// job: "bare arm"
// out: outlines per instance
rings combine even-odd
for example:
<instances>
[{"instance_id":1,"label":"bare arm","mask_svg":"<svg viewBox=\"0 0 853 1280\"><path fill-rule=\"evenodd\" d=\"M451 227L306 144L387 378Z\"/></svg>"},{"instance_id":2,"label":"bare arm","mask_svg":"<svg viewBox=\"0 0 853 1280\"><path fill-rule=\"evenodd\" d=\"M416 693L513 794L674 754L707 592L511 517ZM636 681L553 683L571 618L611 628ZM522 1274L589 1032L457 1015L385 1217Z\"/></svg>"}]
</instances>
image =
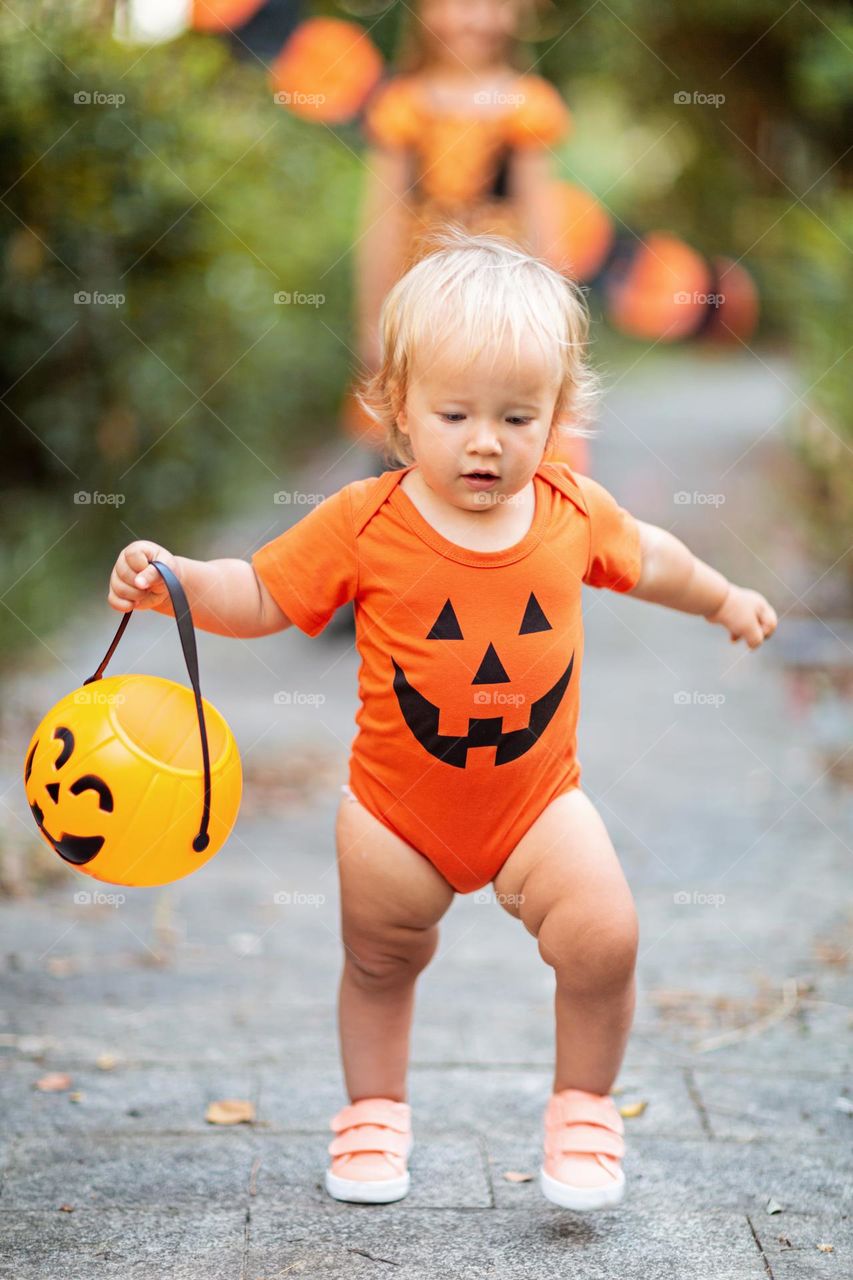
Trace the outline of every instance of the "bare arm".
<instances>
[{"instance_id":1,"label":"bare arm","mask_svg":"<svg viewBox=\"0 0 853 1280\"><path fill-rule=\"evenodd\" d=\"M534 255L546 259L558 270L568 269L559 249L561 229L557 212L557 204L552 193L553 179L551 154L546 150L517 148L513 155L511 169L511 192L518 209L522 230Z\"/></svg>"},{"instance_id":2,"label":"bare arm","mask_svg":"<svg viewBox=\"0 0 853 1280\"><path fill-rule=\"evenodd\" d=\"M355 250L357 303L360 355L370 370L378 365L378 319L382 301L401 270L404 256L405 210L402 202L407 192L410 166L406 151L373 149L367 153L367 175L361 213L360 233Z\"/></svg>"},{"instance_id":3,"label":"bare arm","mask_svg":"<svg viewBox=\"0 0 853 1280\"><path fill-rule=\"evenodd\" d=\"M732 584L720 573L693 555L679 539L661 528L639 521L642 546L642 573L637 585L628 593L634 597L706 618L710 622L726 627L733 642L743 637L751 649L757 648L776 628L777 616L772 607L760 593Z\"/></svg>"},{"instance_id":4,"label":"bare arm","mask_svg":"<svg viewBox=\"0 0 853 1280\"><path fill-rule=\"evenodd\" d=\"M283 630L293 625L274 600L250 563L240 559L196 560L176 556L157 544L139 540L128 545L119 555L111 575L108 599L111 606L123 613L133 608L150 609L173 617L173 611L167 589L161 575L150 563L155 560L162 562L176 574L186 594L196 627L221 635L243 638L259 637Z\"/></svg>"}]
</instances>

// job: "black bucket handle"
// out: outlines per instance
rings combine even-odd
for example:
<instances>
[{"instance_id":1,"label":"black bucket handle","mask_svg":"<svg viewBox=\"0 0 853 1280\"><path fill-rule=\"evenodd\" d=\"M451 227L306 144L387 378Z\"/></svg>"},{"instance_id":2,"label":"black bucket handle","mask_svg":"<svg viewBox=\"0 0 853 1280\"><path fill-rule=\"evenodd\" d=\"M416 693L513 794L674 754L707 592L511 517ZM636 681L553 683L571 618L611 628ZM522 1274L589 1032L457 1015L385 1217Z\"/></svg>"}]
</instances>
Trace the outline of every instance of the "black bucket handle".
<instances>
[{"instance_id":1,"label":"black bucket handle","mask_svg":"<svg viewBox=\"0 0 853 1280\"><path fill-rule=\"evenodd\" d=\"M199 829L192 843L193 851L203 852L210 842L209 827L211 800L211 777L208 739L200 688L197 648L191 612L187 598L179 579L171 569L160 561L150 562L163 578L171 599L187 670L194 694L201 742L204 777L204 792L203 813ZM83 682L84 686L101 678L126 628L132 613L132 609L125 614L107 651L95 673Z\"/></svg>"}]
</instances>

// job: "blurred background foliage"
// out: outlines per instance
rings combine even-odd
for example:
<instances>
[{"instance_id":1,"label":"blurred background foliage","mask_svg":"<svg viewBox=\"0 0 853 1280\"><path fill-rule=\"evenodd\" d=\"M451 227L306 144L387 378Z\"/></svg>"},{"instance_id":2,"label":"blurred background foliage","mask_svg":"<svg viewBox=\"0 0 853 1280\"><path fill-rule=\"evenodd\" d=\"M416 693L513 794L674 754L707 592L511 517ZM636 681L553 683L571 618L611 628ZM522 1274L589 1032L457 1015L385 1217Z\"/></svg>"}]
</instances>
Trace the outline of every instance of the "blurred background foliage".
<instances>
[{"instance_id":1,"label":"blurred background foliage","mask_svg":"<svg viewBox=\"0 0 853 1280\"><path fill-rule=\"evenodd\" d=\"M24 4L0 8L0 384L0 465L3 474L0 645L8 658L91 586L105 595L105 577L121 544L141 535L179 546L202 522L236 507L251 489L276 490L294 455L335 431L336 408L352 365L351 256L361 179L359 126L310 125L277 106L262 63L219 37L189 33L162 45L139 47L114 40L109 3ZM853 542L853 470L850 466L851 210L849 149L853 23L845 6L796 4L783 12L775 0L620 0L589 7L561 1L538 18L524 55L560 87L574 114L575 130L558 155L563 175L591 189L634 231L669 228L708 254L741 255L760 283L764 316L754 358L765 346L791 352L803 397L789 428L803 464L803 505L819 555L833 561ZM351 0L302 10L363 20L384 56L392 56L408 7ZM684 93L725 94L724 104L677 103ZM275 302L279 294L323 295L323 304ZM122 496L123 502L74 502L80 492ZM79 294L121 295L120 305L79 301Z\"/></svg>"}]
</instances>

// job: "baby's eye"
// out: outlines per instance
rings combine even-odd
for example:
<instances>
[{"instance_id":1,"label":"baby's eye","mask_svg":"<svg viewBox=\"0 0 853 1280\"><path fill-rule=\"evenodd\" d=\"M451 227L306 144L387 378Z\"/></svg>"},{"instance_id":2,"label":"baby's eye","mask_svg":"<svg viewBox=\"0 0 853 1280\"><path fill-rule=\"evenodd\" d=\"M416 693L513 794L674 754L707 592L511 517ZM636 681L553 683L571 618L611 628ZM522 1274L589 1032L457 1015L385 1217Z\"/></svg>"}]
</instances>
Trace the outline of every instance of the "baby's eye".
<instances>
[{"instance_id":1,"label":"baby's eye","mask_svg":"<svg viewBox=\"0 0 853 1280\"><path fill-rule=\"evenodd\" d=\"M518 415L507 416L507 422L513 425L526 425L533 420L532 418Z\"/></svg>"},{"instance_id":2,"label":"baby's eye","mask_svg":"<svg viewBox=\"0 0 853 1280\"><path fill-rule=\"evenodd\" d=\"M446 421L453 422L458 422L464 420L465 416L462 412L439 412L439 417Z\"/></svg>"}]
</instances>

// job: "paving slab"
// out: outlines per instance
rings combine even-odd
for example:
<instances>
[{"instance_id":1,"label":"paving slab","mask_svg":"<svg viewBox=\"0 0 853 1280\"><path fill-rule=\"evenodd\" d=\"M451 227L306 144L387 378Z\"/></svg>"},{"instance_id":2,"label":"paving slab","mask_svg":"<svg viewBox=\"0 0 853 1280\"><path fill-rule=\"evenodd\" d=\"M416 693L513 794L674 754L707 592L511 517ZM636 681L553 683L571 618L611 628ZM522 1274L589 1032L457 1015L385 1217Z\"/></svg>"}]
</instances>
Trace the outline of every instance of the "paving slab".
<instances>
[{"instance_id":1,"label":"paving slab","mask_svg":"<svg viewBox=\"0 0 853 1280\"><path fill-rule=\"evenodd\" d=\"M139 1280L192 1280L203 1275L207 1280L240 1280L246 1227L245 1211L231 1208L205 1209L200 1207L190 1214L160 1206L155 1212L140 1210L126 1212L105 1208L68 1213L25 1210L0 1211L0 1276L15 1280L89 1280L93 1277L132 1277Z\"/></svg>"},{"instance_id":2,"label":"paving slab","mask_svg":"<svg viewBox=\"0 0 853 1280\"><path fill-rule=\"evenodd\" d=\"M835 1214L821 1214L814 1216L781 1214L763 1218L755 1217L751 1219L758 1240L765 1255L773 1280L838 1280L853 1275L853 1219Z\"/></svg>"},{"instance_id":3,"label":"paving slab","mask_svg":"<svg viewBox=\"0 0 853 1280\"><path fill-rule=\"evenodd\" d=\"M211 1202L231 1207L246 1195L257 1147L255 1136L235 1129L190 1137L163 1135L155 1137L101 1134L72 1134L22 1138L14 1143L5 1173L2 1208L55 1208L66 1202L80 1209L173 1206L207 1207Z\"/></svg>"},{"instance_id":4,"label":"paving slab","mask_svg":"<svg viewBox=\"0 0 853 1280\"><path fill-rule=\"evenodd\" d=\"M394 1211L394 1206L353 1206L338 1214L294 1218L254 1206L249 1232L247 1280L276 1280L293 1274L314 1279L339 1275L364 1280L386 1273L402 1280L433 1280L438 1275L463 1280L563 1280L567 1277L588 1280L697 1280L766 1280L767 1274L746 1219L741 1215L624 1215L613 1213L584 1216L567 1213L541 1201L520 1211L496 1210L457 1212L442 1210L406 1214Z\"/></svg>"}]
</instances>

